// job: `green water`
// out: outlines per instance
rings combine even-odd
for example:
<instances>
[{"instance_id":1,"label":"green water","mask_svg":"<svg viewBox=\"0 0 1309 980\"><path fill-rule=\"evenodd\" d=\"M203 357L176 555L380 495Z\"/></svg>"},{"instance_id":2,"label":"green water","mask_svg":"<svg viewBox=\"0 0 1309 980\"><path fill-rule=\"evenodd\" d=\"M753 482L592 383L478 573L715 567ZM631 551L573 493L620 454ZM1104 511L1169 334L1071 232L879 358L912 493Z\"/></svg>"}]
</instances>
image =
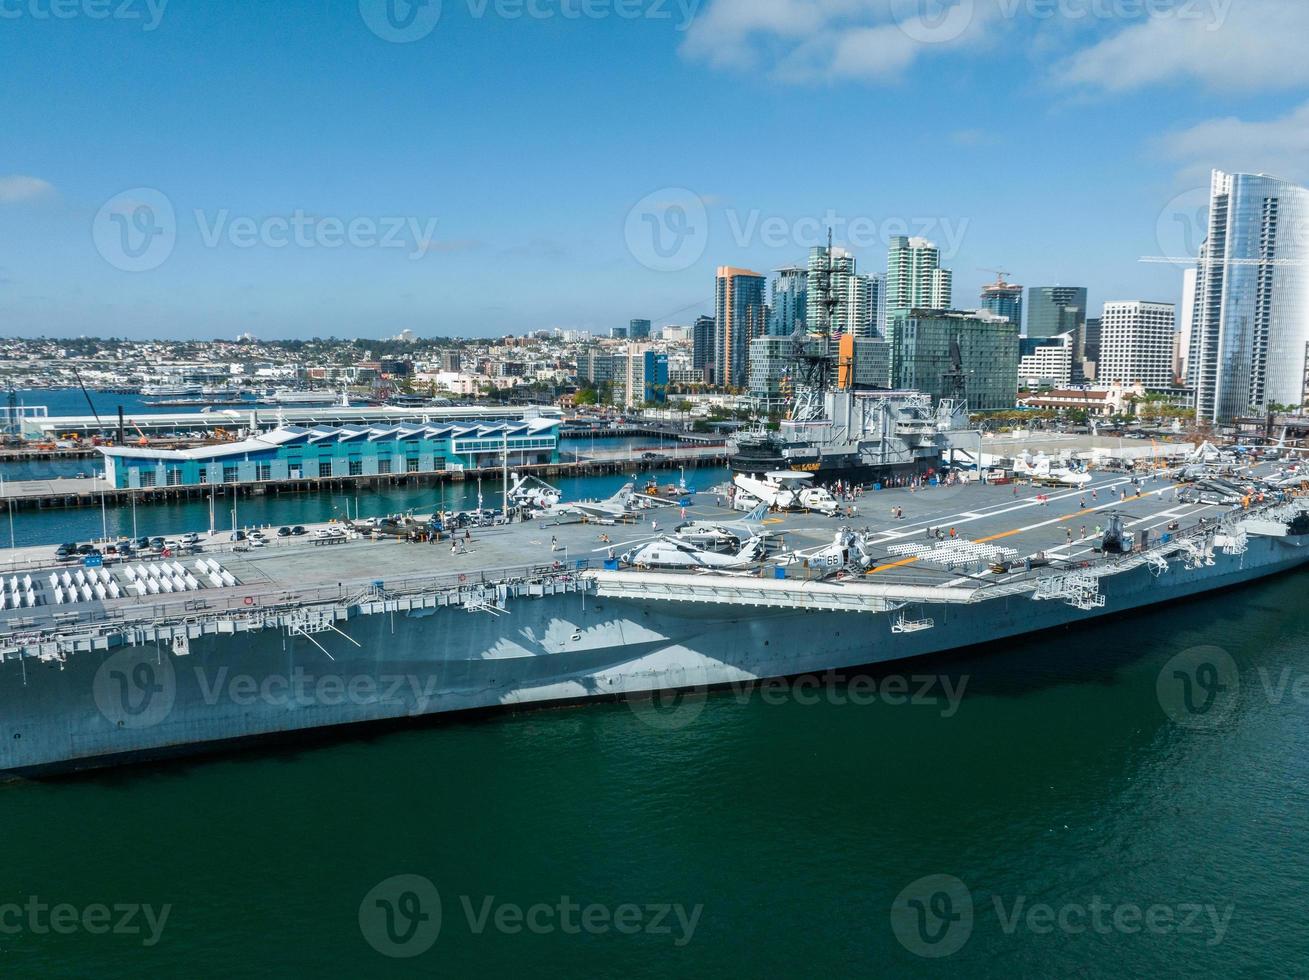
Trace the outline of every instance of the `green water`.
<instances>
[{"instance_id":1,"label":"green water","mask_svg":"<svg viewBox=\"0 0 1309 980\"><path fill-rule=\"evenodd\" d=\"M172 906L157 944L141 933L38 935L28 928L0 937L0 971L13 976L360 976L376 974L519 976L928 975L1019 976L1292 976L1309 961L1305 883L1309 878L1309 660L1301 573L1181 605L1013 645L879 670L871 680L894 695L894 674L932 676L931 702L835 694L722 692L658 707L608 704L489 717L66 780L0 786L0 823L8 851L0 903L143 904ZM1195 731L1169 718L1155 687L1173 655L1201 644L1223 648L1239 667L1210 726ZM937 887L911 884L934 874L959 879L974 912L928 934L963 946L945 958L923 958L892 929L892 905L906 888L933 910ZM536 932L516 925L514 910L535 907ZM378 953L398 936L408 960ZM655 922L660 906L680 906L692 930L672 913ZM389 938L382 918L386 904L397 912Z\"/></svg>"}]
</instances>

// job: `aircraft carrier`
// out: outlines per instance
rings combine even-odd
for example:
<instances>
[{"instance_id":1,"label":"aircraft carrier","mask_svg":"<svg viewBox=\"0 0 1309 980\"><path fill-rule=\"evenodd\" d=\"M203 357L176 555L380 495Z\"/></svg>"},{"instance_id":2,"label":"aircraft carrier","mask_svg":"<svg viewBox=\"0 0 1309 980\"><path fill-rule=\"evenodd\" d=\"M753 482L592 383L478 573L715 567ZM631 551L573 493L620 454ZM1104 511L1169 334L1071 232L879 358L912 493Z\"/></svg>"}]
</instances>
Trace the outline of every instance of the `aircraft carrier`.
<instances>
[{"instance_id":1,"label":"aircraft carrier","mask_svg":"<svg viewBox=\"0 0 1309 980\"><path fill-rule=\"evenodd\" d=\"M665 536L679 523L730 528L744 520L720 495L704 493L604 523L601 510L584 521L557 516L473 529L430 543L367 537L350 528L272 540L264 547L238 552L223 534L203 541L200 554L143 558L118 565L55 564L49 548L19 550L0 581L0 770L16 774L82 768L229 745L236 740L449 712L632 696L886 663L1062 627L1094 628L1095 620L1296 569L1309 560L1309 499L1283 494L1239 502L1186 502L1173 482L1152 478L1139 487L1122 474L1095 474L1090 485L1066 489L969 484L865 494L833 515L752 513L769 556L746 568L658 570L624 565L619 557ZM846 546L856 539L860 558L854 562Z\"/></svg>"}]
</instances>

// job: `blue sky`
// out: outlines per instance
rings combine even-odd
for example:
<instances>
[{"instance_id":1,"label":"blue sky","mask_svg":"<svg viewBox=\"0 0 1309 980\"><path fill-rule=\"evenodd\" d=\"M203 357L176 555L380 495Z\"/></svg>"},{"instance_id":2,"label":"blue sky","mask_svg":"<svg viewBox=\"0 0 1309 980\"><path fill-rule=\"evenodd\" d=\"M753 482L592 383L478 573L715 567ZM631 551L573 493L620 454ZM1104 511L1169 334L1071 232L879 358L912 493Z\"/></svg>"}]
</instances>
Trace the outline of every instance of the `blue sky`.
<instances>
[{"instance_id":1,"label":"blue sky","mask_svg":"<svg viewBox=\"0 0 1309 980\"><path fill-rule=\"evenodd\" d=\"M885 235L905 230L937 240L955 273L957 307L971 307L989 269L1004 268L1022 285L1086 284L1092 300L1179 298L1181 270L1138 259L1188 250L1211 166L1309 180L1309 5L1278 0L546 0L457 0L226 4L170 0L0 0L0 333L5 335L264 336L490 335L555 327L603 330L636 316L681 323L709 310L716 264L768 270L800 261L824 216L836 216L865 272L885 267Z\"/></svg>"}]
</instances>

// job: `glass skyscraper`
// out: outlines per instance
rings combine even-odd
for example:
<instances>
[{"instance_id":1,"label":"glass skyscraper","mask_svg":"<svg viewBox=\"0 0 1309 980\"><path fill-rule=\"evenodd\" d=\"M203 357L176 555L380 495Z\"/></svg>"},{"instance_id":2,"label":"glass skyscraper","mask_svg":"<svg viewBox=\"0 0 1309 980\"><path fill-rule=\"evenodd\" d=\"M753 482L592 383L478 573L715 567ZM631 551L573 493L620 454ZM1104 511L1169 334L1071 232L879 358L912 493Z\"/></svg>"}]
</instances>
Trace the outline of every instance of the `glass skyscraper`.
<instances>
[{"instance_id":1,"label":"glass skyscraper","mask_svg":"<svg viewBox=\"0 0 1309 980\"><path fill-rule=\"evenodd\" d=\"M1208 236L1200 251L1188 361L1188 382L1195 388L1197 420L1214 423L1266 412L1271 404L1301 405L1305 403L1309 357L1309 190L1271 176L1212 172Z\"/></svg>"},{"instance_id":2,"label":"glass skyscraper","mask_svg":"<svg viewBox=\"0 0 1309 980\"><path fill-rule=\"evenodd\" d=\"M981 295L981 308L999 316L1004 316L1014 325L1022 329L1023 286L1007 283L1001 275L995 283L984 286Z\"/></svg>"},{"instance_id":3,"label":"glass skyscraper","mask_svg":"<svg viewBox=\"0 0 1309 980\"><path fill-rule=\"evenodd\" d=\"M1044 339L1072 332L1081 346L1083 342L1087 309L1087 289L1083 287L1052 286L1048 287L1032 287L1028 293L1027 316L1027 337L1035 339Z\"/></svg>"},{"instance_id":4,"label":"glass skyscraper","mask_svg":"<svg viewBox=\"0 0 1309 980\"><path fill-rule=\"evenodd\" d=\"M797 266L776 269L772 283L772 298L768 333L772 336L790 336L799 328L803 329L806 323L807 284L808 280L807 270Z\"/></svg>"},{"instance_id":5,"label":"glass skyscraper","mask_svg":"<svg viewBox=\"0 0 1309 980\"><path fill-rule=\"evenodd\" d=\"M645 340L650 338L652 325L650 320L646 319L633 319L629 321L628 338L632 340Z\"/></svg>"}]
</instances>

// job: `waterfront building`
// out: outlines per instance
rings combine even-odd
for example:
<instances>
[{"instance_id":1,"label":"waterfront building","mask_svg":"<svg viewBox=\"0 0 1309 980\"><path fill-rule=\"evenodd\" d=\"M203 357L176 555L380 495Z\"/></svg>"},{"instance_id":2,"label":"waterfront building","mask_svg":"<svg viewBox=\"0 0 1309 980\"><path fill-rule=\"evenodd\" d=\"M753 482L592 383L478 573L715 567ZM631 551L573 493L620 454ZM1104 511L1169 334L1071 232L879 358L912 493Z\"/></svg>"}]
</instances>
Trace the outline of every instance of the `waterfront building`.
<instances>
[{"instance_id":1,"label":"waterfront building","mask_svg":"<svg viewBox=\"0 0 1309 980\"><path fill-rule=\"evenodd\" d=\"M885 305L887 323L897 314L910 309L949 309L952 305L952 275L951 270L940 268L940 251L934 243L919 237L894 236L890 239L885 287L886 296Z\"/></svg>"},{"instance_id":2,"label":"waterfront building","mask_svg":"<svg viewBox=\"0 0 1309 980\"><path fill-rule=\"evenodd\" d=\"M558 461L559 418L538 417L481 424L475 423L320 426L312 428L285 426L236 442L176 450L123 446L101 447L107 483L116 489L254 483L456 470L500 466L507 450L511 466Z\"/></svg>"},{"instance_id":3,"label":"waterfront building","mask_svg":"<svg viewBox=\"0 0 1309 980\"><path fill-rule=\"evenodd\" d=\"M659 352L647 344L634 344L629 348L625 360L624 404L629 407L651 402L661 402L666 400L669 380L668 358L666 353Z\"/></svg>"},{"instance_id":4,"label":"waterfront building","mask_svg":"<svg viewBox=\"0 0 1309 980\"><path fill-rule=\"evenodd\" d=\"M1211 423L1225 422L1247 414L1264 414L1270 404L1304 405L1309 374L1309 190L1273 176L1212 172L1208 233L1197 268L1196 295L1188 357L1189 383L1195 388L1197 419Z\"/></svg>"},{"instance_id":5,"label":"waterfront building","mask_svg":"<svg viewBox=\"0 0 1309 980\"><path fill-rule=\"evenodd\" d=\"M1100 358L1097 365L1097 380L1100 384L1141 385L1148 390L1172 389L1174 382L1173 372L1176 324L1176 308L1170 303L1133 301L1106 303L1104 307Z\"/></svg>"},{"instance_id":6,"label":"waterfront building","mask_svg":"<svg viewBox=\"0 0 1309 980\"><path fill-rule=\"evenodd\" d=\"M767 282L763 275L746 269L724 266L717 268L716 291L715 381L725 387L744 387L748 380L749 341L765 335L768 320L766 297Z\"/></svg>"},{"instance_id":7,"label":"waterfront building","mask_svg":"<svg viewBox=\"0 0 1309 980\"><path fill-rule=\"evenodd\" d=\"M894 314L888 321L888 339L891 351L891 382L893 387L927 393L935 400L964 398L971 411L987 411L1013 408L1016 402L1019 356L1019 328L1005 319L992 317L989 313L915 308Z\"/></svg>"}]
</instances>

